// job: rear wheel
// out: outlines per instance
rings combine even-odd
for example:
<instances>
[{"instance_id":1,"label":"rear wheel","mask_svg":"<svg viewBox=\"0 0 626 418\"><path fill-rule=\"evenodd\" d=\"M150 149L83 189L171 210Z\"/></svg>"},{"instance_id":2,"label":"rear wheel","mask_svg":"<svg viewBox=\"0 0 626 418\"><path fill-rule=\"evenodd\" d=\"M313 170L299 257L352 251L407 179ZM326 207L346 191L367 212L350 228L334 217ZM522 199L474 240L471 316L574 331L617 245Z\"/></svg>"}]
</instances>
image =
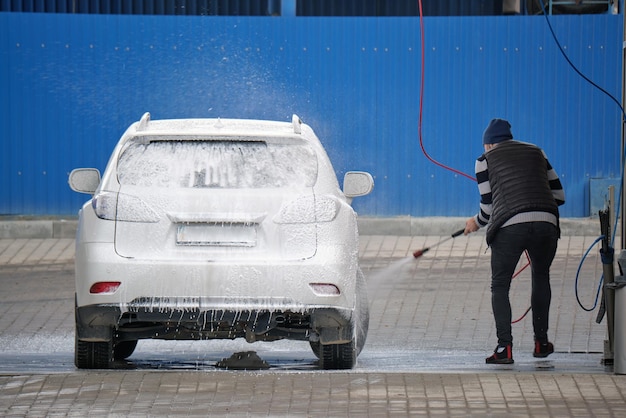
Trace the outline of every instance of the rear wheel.
<instances>
[{"instance_id":1,"label":"rear wheel","mask_svg":"<svg viewBox=\"0 0 626 418\"><path fill-rule=\"evenodd\" d=\"M343 344L335 344L321 345L320 356L320 361L322 369L352 369L355 365L357 356L354 338L351 342Z\"/></svg>"},{"instance_id":2,"label":"rear wheel","mask_svg":"<svg viewBox=\"0 0 626 418\"><path fill-rule=\"evenodd\" d=\"M365 278L360 268L357 273L356 288L356 297L355 310L351 324L353 337L349 343L324 345L319 342L309 342L313 351L320 360L321 367L324 369L352 369L356 364L357 357L364 347L367 336L369 325L369 308Z\"/></svg>"},{"instance_id":3,"label":"rear wheel","mask_svg":"<svg viewBox=\"0 0 626 418\"><path fill-rule=\"evenodd\" d=\"M357 299L356 304L357 318L356 325L357 323L356 335L357 339L356 344L357 356L361 353L366 341L368 333L370 316L369 309L369 305L366 281L365 280L365 276L359 268L357 275Z\"/></svg>"},{"instance_id":4,"label":"rear wheel","mask_svg":"<svg viewBox=\"0 0 626 418\"><path fill-rule=\"evenodd\" d=\"M318 359L321 357L321 343L318 341L309 341L310 346L313 352Z\"/></svg>"},{"instance_id":5,"label":"rear wheel","mask_svg":"<svg viewBox=\"0 0 626 418\"><path fill-rule=\"evenodd\" d=\"M132 340L130 341L123 341L115 344L113 351L113 356L114 360L124 360L132 355L137 345L138 341L136 340Z\"/></svg>"},{"instance_id":6,"label":"rear wheel","mask_svg":"<svg viewBox=\"0 0 626 418\"><path fill-rule=\"evenodd\" d=\"M112 329L110 332L110 338L106 341L96 341L98 342L80 340L79 335L78 328L79 319L77 306L75 301L75 350L74 363L77 368L86 369L108 369L112 367L113 359L113 336Z\"/></svg>"},{"instance_id":7,"label":"rear wheel","mask_svg":"<svg viewBox=\"0 0 626 418\"><path fill-rule=\"evenodd\" d=\"M113 352L112 341L100 342L94 342L82 341L76 338L75 351L75 366L82 369L107 369L111 368L113 360Z\"/></svg>"}]
</instances>

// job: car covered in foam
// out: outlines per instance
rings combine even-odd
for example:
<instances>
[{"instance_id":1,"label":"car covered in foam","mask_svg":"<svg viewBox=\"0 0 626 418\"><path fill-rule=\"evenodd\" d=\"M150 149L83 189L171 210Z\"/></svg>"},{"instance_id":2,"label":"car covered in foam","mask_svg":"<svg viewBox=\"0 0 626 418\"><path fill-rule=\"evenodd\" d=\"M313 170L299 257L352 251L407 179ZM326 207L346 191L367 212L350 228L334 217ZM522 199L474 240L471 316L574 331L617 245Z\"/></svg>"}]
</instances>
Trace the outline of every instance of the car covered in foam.
<instances>
[{"instance_id":1,"label":"car covered in foam","mask_svg":"<svg viewBox=\"0 0 626 418\"><path fill-rule=\"evenodd\" d=\"M368 172L346 171L341 189L328 155L313 130L294 115L291 122L232 119L189 119L151 120L148 112L126 130L116 146L102 175L96 168L81 168L71 171L68 184L75 191L92 195L79 211L75 261L76 303L76 328L75 363L78 368L110 368L131 355L140 339L191 340L244 338L248 342L288 339L307 341L324 369L352 368L366 340L369 316L365 279L359 267L357 217L351 205L352 198L372 192L373 180Z\"/></svg>"}]
</instances>

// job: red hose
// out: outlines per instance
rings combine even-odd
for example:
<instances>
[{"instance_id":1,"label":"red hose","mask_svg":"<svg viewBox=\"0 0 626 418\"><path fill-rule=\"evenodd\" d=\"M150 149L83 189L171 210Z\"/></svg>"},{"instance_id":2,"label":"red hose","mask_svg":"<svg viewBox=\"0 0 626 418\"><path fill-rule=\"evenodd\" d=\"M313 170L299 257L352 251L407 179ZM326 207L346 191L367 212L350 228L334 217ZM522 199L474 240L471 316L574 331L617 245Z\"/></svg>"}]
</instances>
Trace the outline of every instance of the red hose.
<instances>
[{"instance_id":1,"label":"red hose","mask_svg":"<svg viewBox=\"0 0 626 418\"><path fill-rule=\"evenodd\" d=\"M424 29L423 19L422 0L418 0L420 24L421 44L421 74L420 87L419 106L418 129L418 134L421 151L429 161L438 166L474 181L476 181L476 178L458 170L452 168L433 159L427 152L423 143L422 126L423 103L425 72L425 52ZM530 265L530 261L527 251L526 254L528 263L512 276L514 278ZM522 320L527 315L531 308L529 307L523 315L511 323L516 323ZM414 257L417 258L423 254L424 250L423 250L416 256L414 252Z\"/></svg>"},{"instance_id":2,"label":"red hose","mask_svg":"<svg viewBox=\"0 0 626 418\"><path fill-rule=\"evenodd\" d=\"M422 151L426 158L434 164L440 167L465 177L476 182L475 178L465 173L450 167L437 161L430 156L426 150L423 143L422 128L423 100L424 89L425 57L424 28L423 22L422 1L419 0L420 29L421 35L421 69L420 92L419 106L418 129L419 142Z\"/></svg>"}]
</instances>

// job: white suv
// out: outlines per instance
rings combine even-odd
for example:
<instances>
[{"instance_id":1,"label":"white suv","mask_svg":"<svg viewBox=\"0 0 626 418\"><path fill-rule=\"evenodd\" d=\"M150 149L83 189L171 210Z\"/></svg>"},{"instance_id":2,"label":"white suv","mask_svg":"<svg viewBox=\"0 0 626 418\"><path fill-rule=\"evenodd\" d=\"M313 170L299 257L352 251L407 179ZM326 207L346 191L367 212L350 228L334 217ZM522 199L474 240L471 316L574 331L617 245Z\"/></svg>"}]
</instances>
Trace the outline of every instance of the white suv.
<instances>
[{"instance_id":1,"label":"white suv","mask_svg":"<svg viewBox=\"0 0 626 418\"><path fill-rule=\"evenodd\" d=\"M350 204L352 197L367 195L374 188L371 175L364 172L346 172L341 192L330 160L312 129L296 116L289 122L228 119L151 120L148 112L125 131L112 154L102 177L97 169L74 169L68 178L72 190L93 195L80 211L76 242L76 332L75 363L78 368L109 368L132 354L139 339L191 340L244 338L249 342L285 339L308 341L324 369L351 369L366 340L369 317L365 280L358 264L358 233L355 213Z\"/></svg>"}]
</instances>

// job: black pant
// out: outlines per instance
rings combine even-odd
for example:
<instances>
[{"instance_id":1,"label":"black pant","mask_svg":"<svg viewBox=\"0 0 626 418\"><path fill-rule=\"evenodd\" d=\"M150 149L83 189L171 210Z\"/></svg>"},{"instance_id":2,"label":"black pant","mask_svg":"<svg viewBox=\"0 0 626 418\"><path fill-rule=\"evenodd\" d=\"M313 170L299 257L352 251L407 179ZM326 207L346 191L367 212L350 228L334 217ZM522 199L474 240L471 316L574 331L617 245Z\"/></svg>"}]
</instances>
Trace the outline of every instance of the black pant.
<instances>
[{"instance_id":1,"label":"black pant","mask_svg":"<svg viewBox=\"0 0 626 418\"><path fill-rule=\"evenodd\" d=\"M533 326L535 339L542 343L549 341L547 335L551 297L550 277L549 270L557 249L558 231L556 226L547 222L530 222L511 225L500 229L491 244L491 257L492 279L491 287L492 297L492 307L497 330L498 344L502 346L513 343L511 327L512 316L509 295L509 291L513 274L521 255L526 249L531 260L532 280L531 304L533 319Z\"/></svg>"}]
</instances>

